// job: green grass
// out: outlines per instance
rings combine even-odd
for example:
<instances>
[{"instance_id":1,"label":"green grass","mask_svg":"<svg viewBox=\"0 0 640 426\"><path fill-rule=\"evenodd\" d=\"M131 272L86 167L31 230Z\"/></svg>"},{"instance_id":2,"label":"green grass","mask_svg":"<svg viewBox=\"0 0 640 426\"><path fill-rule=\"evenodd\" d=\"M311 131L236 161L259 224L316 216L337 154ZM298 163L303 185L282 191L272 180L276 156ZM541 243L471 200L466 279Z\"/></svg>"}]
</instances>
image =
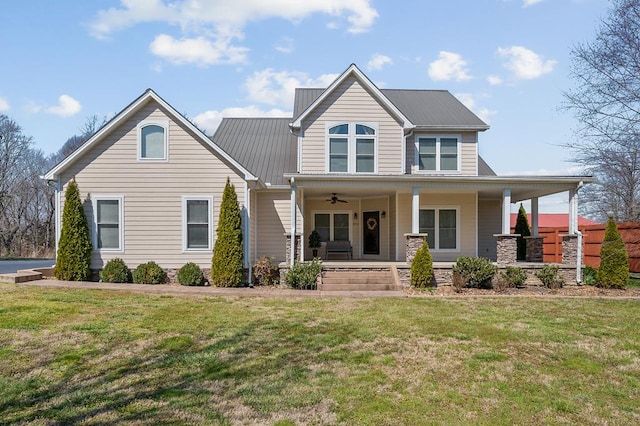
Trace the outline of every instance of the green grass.
<instances>
[{"instance_id":1,"label":"green grass","mask_svg":"<svg viewBox=\"0 0 640 426\"><path fill-rule=\"evenodd\" d=\"M521 298L310 299L218 298L197 299L78 289L49 289L0 284L0 417L2 424L158 424L400 424L635 424L640 417L640 313L637 300Z\"/></svg>"}]
</instances>

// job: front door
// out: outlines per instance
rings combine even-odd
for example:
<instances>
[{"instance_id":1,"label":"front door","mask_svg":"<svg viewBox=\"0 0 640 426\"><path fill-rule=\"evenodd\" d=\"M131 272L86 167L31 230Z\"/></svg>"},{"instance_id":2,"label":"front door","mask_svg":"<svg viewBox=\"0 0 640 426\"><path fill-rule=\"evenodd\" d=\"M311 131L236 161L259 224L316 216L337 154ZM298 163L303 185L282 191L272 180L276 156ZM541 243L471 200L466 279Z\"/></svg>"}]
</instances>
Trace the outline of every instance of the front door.
<instances>
[{"instance_id":1,"label":"front door","mask_svg":"<svg viewBox=\"0 0 640 426\"><path fill-rule=\"evenodd\" d=\"M379 211L373 211L369 212L363 212L363 254L368 255L380 255L380 250L379 244L380 240L380 229L379 225L380 219Z\"/></svg>"}]
</instances>

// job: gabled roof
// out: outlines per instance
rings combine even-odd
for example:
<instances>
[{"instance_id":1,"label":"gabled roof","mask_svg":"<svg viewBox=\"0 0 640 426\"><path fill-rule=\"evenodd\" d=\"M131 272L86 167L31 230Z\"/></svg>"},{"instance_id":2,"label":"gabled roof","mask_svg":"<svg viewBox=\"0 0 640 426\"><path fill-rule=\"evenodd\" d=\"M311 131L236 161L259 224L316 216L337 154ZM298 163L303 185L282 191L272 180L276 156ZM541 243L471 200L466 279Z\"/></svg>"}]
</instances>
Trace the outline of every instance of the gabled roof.
<instances>
[{"instance_id":1,"label":"gabled roof","mask_svg":"<svg viewBox=\"0 0 640 426\"><path fill-rule=\"evenodd\" d=\"M183 125L193 132L201 142L210 147L223 159L234 167L243 175L245 180L257 180L257 178L231 156L216 145L201 131L174 108L151 89L147 89L146 91L126 107L107 123L82 145L44 175L44 179L48 180L53 179L99 142L106 135L116 128L148 102L152 100L156 102L167 111L175 120Z\"/></svg>"},{"instance_id":2,"label":"gabled roof","mask_svg":"<svg viewBox=\"0 0 640 426\"><path fill-rule=\"evenodd\" d=\"M401 113L418 129L433 130L460 130L483 131L489 129L488 125L479 118L447 90L412 90L380 89L381 94L396 106ZM313 104L326 90L318 88L297 88L295 94L293 116L298 117Z\"/></svg>"},{"instance_id":3,"label":"gabled roof","mask_svg":"<svg viewBox=\"0 0 640 426\"><path fill-rule=\"evenodd\" d=\"M309 105L299 114L294 116L294 120L290 124L292 128L300 128L302 120L327 98L343 82L348 78L352 76L356 78L366 89L370 91L379 102L387 107L392 114L403 123L403 127L407 129L413 128L414 125L375 85L355 64L351 64L340 76Z\"/></svg>"},{"instance_id":4,"label":"gabled roof","mask_svg":"<svg viewBox=\"0 0 640 426\"><path fill-rule=\"evenodd\" d=\"M215 143L236 159L253 174L261 179L267 185L288 185L288 180L284 178L283 173L296 173L296 158L297 138L291 134L289 126L291 118L224 118L212 138Z\"/></svg>"}]
</instances>

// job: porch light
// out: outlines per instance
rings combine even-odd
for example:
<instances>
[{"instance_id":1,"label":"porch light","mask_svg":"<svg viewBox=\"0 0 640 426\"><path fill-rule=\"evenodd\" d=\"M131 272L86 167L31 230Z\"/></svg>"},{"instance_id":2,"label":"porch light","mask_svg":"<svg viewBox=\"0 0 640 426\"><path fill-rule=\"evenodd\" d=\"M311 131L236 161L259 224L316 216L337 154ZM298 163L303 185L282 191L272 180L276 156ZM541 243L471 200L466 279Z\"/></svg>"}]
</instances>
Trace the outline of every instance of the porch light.
<instances>
[{"instance_id":1,"label":"porch light","mask_svg":"<svg viewBox=\"0 0 640 426\"><path fill-rule=\"evenodd\" d=\"M383 218L387 217L386 216L386 211L382 211L381 216Z\"/></svg>"},{"instance_id":2,"label":"porch light","mask_svg":"<svg viewBox=\"0 0 640 426\"><path fill-rule=\"evenodd\" d=\"M358 219L358 215L357 212L354 212L353 218L355 219L353 220L357 220Z\"/></svg>"}]
</instances>

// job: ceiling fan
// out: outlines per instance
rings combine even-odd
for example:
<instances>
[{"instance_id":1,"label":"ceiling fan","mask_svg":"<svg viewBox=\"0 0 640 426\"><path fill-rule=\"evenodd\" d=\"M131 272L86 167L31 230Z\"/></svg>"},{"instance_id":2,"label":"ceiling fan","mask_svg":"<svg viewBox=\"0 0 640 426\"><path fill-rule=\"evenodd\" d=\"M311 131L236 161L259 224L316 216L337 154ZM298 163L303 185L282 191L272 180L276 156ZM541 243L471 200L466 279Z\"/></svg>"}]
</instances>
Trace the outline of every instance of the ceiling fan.
<instances>
[{"instance_id":1,"label":"ceiling fan","mask_svg":"<svg viewBox=\"0 0 640 426\"><path fill-rule=\"evenodd\" d=\"M337 197L337 193L333 193L331 198L330 199L326 199L325 201L329 201L333 204L336 204L337 202L344 203L348 203L348 201L340 199Z\"/></svg>"}]
</instances>

